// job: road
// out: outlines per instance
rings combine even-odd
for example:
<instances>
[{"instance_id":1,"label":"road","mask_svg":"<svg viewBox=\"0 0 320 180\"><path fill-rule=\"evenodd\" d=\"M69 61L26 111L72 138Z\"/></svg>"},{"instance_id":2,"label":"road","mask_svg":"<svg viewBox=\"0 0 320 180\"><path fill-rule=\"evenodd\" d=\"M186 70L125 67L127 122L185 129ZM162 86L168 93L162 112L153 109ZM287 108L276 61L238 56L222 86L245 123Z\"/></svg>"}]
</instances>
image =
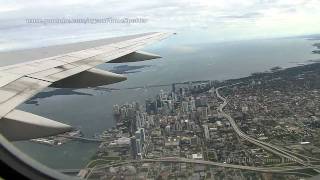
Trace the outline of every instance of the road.
<instances>
[{"instance_id":1,"label":"road","mask_svg":"<svg viewBox=\"0 0 320 180\"><path fill-rule=\"evenodd\" d=\"M253 171L265 173L275 173L292 174L308 176L314 176L311 174L307 174L300 171L308 171L313 169L311 167L295 166L273 167L263 167L245 166L232 164L216 162L201 160L197 160L184 158L174 157L164 157L166 158L151 159L131 160L123 162L121 162L113 164L102 165L98 165L92 168L89 168L90 172L89 173L86 177L87 178L94 172L92 171L97 171L108 168L112 167L121 166L128 164L137 163L154 163L158 162L165 163L186 163L203 165L210 166L217 166L227 168L232 168L236 169Z\"/></svg>"},{"instance_id":2,"label":"road","mask_svg":"<svg viewBox=\"0 0 320 180\"><path fill-rule=\"evenodd\" d=\"M103 169L111 167L120 166L133 163L153 163L157 162L168 163L186 163L197 164L222 167L253 171L259 172L272 173L297 174L296 175L314 176L303 172L310 172L319 173L319 166L313 165L311 163L311 159L317 159L313 162L319 162L318 159L301 155L271 144L266 142L260 141L247 135L239 128L234 120L231 116L227 114L223 111L224 107L228 104L227 99L220 95L219 92L220 89L227 87L228 86L224 86L216 89L215 91L218 98L224 102L218 107L219 113L227 119L230 123L232 127L239 137L244 139L264 149L281 157L289 159L304 166L293 166L271 167L261 167L247 166L232 164L209 161L202 160L198 160L176 157L167 157L155 159L151 159L131 160L117 163L113 164L105 164L97 165L92 168L88 168L90 171L86 178L88 178L94 171Z\"/></svg>"},{"instance_id":3,"label":"road","mask_svg":"<svg viewBox=\"0 0 320 180\"><path fill-rule=\"evenodd\" d=\"M281 157L288 158L286 159L292 160L306 167L313 167L310 163L310 159L305 156L299 155L296 154L298 153L293 153L289 151L266 142L260 141L251 137L247 135L243 132L241 130L237 125L233 118L229 115L227 114L223 111L224 107L228 104L227 100L219 94L219 90L228 86L221 86L223 87L216 88L216 94L219 99L223 101L223 102L218 108L218 112L227 119L230 123L234 131L242 138L264 149ZM317 167L312 168L317 172L320 173L320 171ZM303 157L304 159L300 158Z\"/></svg>"},{"instance_id":4,"label":"road","mask_svg":"<svg viewBox=\"0 0 320 180\"><path fill-rule=\"evenodd\" d=\"M57 135L57 136L71 139L83 141L90 142L95 142L100 143L104 141L102 139L90 138L76 136L72 136L66 135L60 134L62 135Z\"/></svg>"}]
</instances>

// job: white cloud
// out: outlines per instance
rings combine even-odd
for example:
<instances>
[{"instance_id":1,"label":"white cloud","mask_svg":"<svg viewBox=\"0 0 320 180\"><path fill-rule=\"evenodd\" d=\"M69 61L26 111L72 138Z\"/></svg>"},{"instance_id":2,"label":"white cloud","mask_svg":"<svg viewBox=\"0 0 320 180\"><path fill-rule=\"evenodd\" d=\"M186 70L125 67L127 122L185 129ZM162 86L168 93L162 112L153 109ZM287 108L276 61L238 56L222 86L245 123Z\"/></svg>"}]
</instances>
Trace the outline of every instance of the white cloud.
<instances>
[{"instance_id":1,"label":"white cloud","mask_svg":"<svg viewBox=\"0 0 320 180\"><path fill-rule=\"evenodd\" d=\"M8 4L10 5L3 4L5 5L1 5L0 8L0 13L4 13L12 11L16 11L20 9L20 6L19 5L15 5L11 4L12 5Z\"/></svg>"},{"instance_id":2,"label":"white cloud","mask_svg":"<svg viewBox=\"0 0 320 180\"><path fill-rule=\"evenodd\" d=\"M33 41L48 39L52 40L70 37L84 37L91 38L150 31L172 31L186 33L190 31L199 31L204 32L213 39L218 40L225 40L294 35L303 34L320 33L320 0L205 0L160 0L156 1L148 0L137 0L133 1L113 0L106 1L100 0L57 0L53 1L45 0L31 0L27 1L17 0L0 0L0 32L6 37L8 41L23 41L27 43ZM125 25L121 24L80 25L61 25L53 24L44 26L40 25L32 25L24 23L25 18L40 17L46 18L51 17L91 17L95 18L118 17L140 17L147 18L149 21L145 24Z\"/></svg>"}]
</instances>

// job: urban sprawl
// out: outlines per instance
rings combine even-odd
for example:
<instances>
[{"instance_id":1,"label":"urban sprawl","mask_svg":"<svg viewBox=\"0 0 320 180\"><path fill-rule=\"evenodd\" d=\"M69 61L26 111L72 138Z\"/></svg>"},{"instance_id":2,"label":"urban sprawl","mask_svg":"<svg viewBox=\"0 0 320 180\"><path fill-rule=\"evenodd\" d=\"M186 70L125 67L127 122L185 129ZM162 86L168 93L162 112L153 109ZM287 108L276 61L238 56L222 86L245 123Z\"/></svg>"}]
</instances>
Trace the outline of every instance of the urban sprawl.
<instances>
[{"instance_id":1,"label":"urban sprawl","mask_svg":"<svg viewBox=\"0 0 320 180\"><path fill-rule=\"evenodd\" d=\"M99 137L102 141L95 155L85 168L80 171L78 175L83 178L98 179L301 179L316 175L320 172L320 81L320 63L314 63L286 69L276 67L267 72L255 73L248 77L223 81L208 81L172 84L171 91L162 91L153 99L146 99L145 103L132 102L121 105L114 105L113 112L118 125L103 132Z\"/></svg>"}]
</instances>

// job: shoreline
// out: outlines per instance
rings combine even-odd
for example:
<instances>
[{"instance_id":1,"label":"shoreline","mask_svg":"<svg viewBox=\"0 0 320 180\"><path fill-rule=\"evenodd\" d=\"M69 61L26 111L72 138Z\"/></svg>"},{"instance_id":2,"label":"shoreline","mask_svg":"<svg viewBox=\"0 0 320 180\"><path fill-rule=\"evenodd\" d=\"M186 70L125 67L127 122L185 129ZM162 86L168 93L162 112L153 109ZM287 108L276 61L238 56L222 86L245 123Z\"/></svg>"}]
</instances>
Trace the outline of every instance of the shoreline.
<instances>
[{"instance_id":1,"label":"shoreline","mask_svg":"<svg viewBox=\"0 0 320 180\"><path fill-rule=\"evenodd\" d=\"M275 71L271 71L272 67L269 71L261 72L250 73L252 74L250 75L245 77L229 79L227 80L221 81L222 84L225 84L234 83L238 81L243 81L261 78L264 77L268 77L281 75L285 75L285 74L289 76L296 75L300 74L302 72L311 71L315 70L320 69L320 59L318 63L318 61L314 61L311 63L302 65L298 65L293 67L283 68L280 69Z\"/></svg>"}]
</instances>

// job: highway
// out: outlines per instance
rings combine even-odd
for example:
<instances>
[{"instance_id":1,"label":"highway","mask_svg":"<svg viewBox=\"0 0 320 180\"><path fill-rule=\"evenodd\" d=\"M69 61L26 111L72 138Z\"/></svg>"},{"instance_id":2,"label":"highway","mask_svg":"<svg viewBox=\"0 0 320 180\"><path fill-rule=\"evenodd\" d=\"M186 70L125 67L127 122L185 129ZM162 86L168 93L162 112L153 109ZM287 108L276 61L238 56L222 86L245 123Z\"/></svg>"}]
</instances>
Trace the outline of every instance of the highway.
<instances>
[{"instance_id":1,"label":"highway","mask_svg":"<svg viewBox=\"0 0 320 180\"><path fill-rule=\"evenodd\" d=\"M66 135L60 134L62 135L56 135L58 136L71 139L82 141L89 142L95 142L100 143L104 141L102 139L90 138L75 136Z\"/></svg>"},{"instance_id":2,"label":"highway","mask_svg":"<svg viewBox=\"0 0 320 180\"><path fill-rule=\"evenodd\" d=\"M216 94L219 99L223 101L223 102L218 108L218 112L227 119L230 123L235 132L239 135L238 136L262 148L281 157L283 157L296 162L304 166L309 167L314 167L313 169L320 174L320 170L311 165L310 163L310 159L313 159L299 154L297 158L297 153L293 153L289 151L266 142L260 141L249 136L242 132L232 117L224 112L223 109L227 104L228 103L226 99L219 94L219 89L221 89L226 87L228 86L223 86L215 89L216 93ZM301 159L304 158L305 160Z\"/></svg>"},{"instance_id":3,"label":"highway","mask_svg":"<svg viewBox=\"0 0 320 180\"><path fill-rule=\"evenodd\" d=\"M216 162L211 161L199 160L189 159L185 158L171 157L164 157L166 158L154 159L144 159L137 162L161 162L180 163L190 163L197 164L214 166L218 166L227 168L231 168L238 169L255 171L262 172L272 172L277 173L293 171L302 170L306 170L311 168L307 167L296 166L274 167L263 167L245 166L232 164Z\"/></svg>"},{"instance_id":4,"label":"highway","mask_svg":"<svg viewBox=\"0 0 320 180\"><path fill-rule=\"evenodd\" d=\"M227 99L220 95L219 92L220 89L227 87L228 86L223 86L215 89L216 94L219 99L223 101L218 108L218 112L227 119L230 123L233 129L239 137L248 141L268 151L281 157L289 159L303 166L285 166L277 167L279 166L271 167L261 167L247 166L232 164L209 161L203 160L198 160L176 157L168 157L153 159L130 160L116 163L112 164L103 164L97 165L92 168L88 168L90 171L86 178L86 179L95 171L107 168L129 164L134 163L154 163L159 162L166 163L181 163L198 164L210 166L215 166L227 168L232 168L236 169L253 171L265 173L275 173L292 174L308 176L312 176L316 173L320 173L319 166L310 164L313 162L319 162L319 159L306 156L298 154L269 143L261 141L247 135L239 128L234 120L231 116L227 114L223 111L224 107L228 104ZM313 173L312 174L304 173L305 172ZM310 161L313 159L318 161Z\"/></svg>"},{"instance_id":5,"label":"highway","mask_svg":"<svg viewBox=\"0 0 320 180\"><path fill-rule=\"evenodd\" d=\"M158 162L165 163L182 163L197 164L209 166L215 166L227 168L232 168L236 169L254 171L264 173L273 173L292 174L308 176L314 176L311 174L304 173L298 171L305 171L312 170L314 169L310 167L296 166L272 167L263 167L245 166L232 164L216 162L201 160L197 160L184 158L174 157L164 157L166 158L152 159L130 160L129 161L121 162L113 164L97 165L93 168L89 168L90 170L89 174L85 177L87 178L95 171L112 167L121 166L128 164L137 163L154 163ZM60 171L63 172L65 171Z\"/></svg>"}]
</instances>

